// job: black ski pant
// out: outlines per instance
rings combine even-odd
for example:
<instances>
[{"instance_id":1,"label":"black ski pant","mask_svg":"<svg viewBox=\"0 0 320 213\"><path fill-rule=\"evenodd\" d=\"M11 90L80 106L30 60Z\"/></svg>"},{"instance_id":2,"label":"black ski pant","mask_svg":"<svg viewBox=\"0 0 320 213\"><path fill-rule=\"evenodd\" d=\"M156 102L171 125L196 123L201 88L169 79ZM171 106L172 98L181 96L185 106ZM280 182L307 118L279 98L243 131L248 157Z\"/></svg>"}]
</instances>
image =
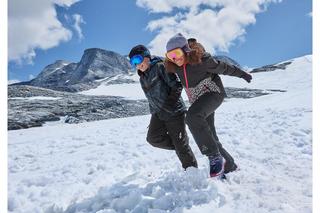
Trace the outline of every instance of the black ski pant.
<instances>
[{"instance_id":1,"label":"black ski pant","mask_svg":"<svg viewBox=\"0 0 320 213\"><path fill-rule=\"evenodd\" d=\"M209 156L210 155L215 155L220 154L224 157L226 161L225 169L226 173L234 168L234 160L230 154L225 150L220 142L216 132L214 121L215 117L215 110L220 106L223 101L224 97L220 94L211 92L212 93L207 93L201 96L190 106L188 111L186 115L186 122L202 154Z\"/></svg>"},{"instance_id":2,"label":"black ski pant","mask_svg":"<svg viewBox=\"0 0 320 213\"><path fill-rule=\"evenodd\" d=\"M197 167L197 162L189 144L189 140L186 132L185 117L185 113L180 114L182 115L175 116L170 119L166 121L160 120L156 114L152 114L150 122L149 129L147 135L147 141L153 146L159 148L170 150L175 150L178 157L181 162L183 168L185 169L189 167Z\"/></svg>"}]
</instances>

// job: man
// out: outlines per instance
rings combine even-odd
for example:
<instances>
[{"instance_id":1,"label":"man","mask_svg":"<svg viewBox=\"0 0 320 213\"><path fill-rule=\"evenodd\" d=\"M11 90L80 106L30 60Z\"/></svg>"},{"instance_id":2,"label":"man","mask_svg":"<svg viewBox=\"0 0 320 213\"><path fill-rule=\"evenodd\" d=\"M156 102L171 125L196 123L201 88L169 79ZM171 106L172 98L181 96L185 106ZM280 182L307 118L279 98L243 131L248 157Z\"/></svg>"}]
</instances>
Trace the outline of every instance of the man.
<instances>
[{"instance_id":1,"label":"man","mask_svg":"<svg viewBox=\"0 0 320 213\"><path fill-rule=\"evenodd\" d=\"M152 57L148 49L142 45L137 45L131 49L129 56L131 65L135 67L140 78L140 83L142 88L149 103L150 114L152 114L147 135L147 140L152 146L169 150L175 150L176 153L184 169L191 167L197 167L197 162L193 153L189 145L188 137L186 132L185 117L186 108L181 97L182 85L175 74L167 73L162 60L157 57Z\"/></svg>"}]
</instances>

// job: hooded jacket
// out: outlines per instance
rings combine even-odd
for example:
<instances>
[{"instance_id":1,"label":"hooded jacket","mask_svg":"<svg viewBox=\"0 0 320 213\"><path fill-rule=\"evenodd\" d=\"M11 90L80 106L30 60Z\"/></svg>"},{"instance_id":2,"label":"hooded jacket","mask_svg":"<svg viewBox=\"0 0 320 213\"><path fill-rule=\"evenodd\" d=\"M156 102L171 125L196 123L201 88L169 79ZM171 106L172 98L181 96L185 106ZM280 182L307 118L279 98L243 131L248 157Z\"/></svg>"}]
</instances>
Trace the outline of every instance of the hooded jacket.
<instances>
[{"instance_id":1,"label":"hooded jacket","mask_svg":"<svg viewBox=\"0 0 320 213\"><path fill-rule=\"evenodd\" d=\"M185 68L186 72L185 74L183 66L178 68L176 72L181 80L181 82L186 89L187 95L188 93L189 100L191 104L195 101L202 95L208 92L215 92L220 94L224 97L227 97L226 93L219 74L234 76L241 78L245 73L244 71L234 66L221 61L214 58L208 53L204 53L201 63L196 65L186 64ZM186 88L187 82L188 84L188 88Z\"/></svg>"}]
</instances>

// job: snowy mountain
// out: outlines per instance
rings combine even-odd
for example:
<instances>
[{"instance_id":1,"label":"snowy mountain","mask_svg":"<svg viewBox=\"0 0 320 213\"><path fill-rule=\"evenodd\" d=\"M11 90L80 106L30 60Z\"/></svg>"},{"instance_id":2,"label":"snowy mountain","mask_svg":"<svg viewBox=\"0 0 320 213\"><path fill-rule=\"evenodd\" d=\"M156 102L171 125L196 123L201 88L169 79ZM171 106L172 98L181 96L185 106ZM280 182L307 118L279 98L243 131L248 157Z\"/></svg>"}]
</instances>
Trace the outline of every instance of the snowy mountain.
<instances>
[{"instance_id":1,"label":"snowy mountain","mask_svg":"<svg viewBox=\"0 0 320 213\"><path fill-rule=\"evenodd\" d=\"M90 94L93 92L88 90L96 89L100 86L104 87L107 85L127 83L137 83L138 79L130 64L127 56L123 56L115 52L97 48L91 48L85 50L80 62L76 63L62 60L58 60L47 66L40 72L36 78L26 82L21 82L10 84L13 85L27 85L51 89L54 90L69 92L76 92L87 91L82 94ZM261 72L270 71L278 69L284 69L292 62L284 62L286 63L271 65L267 65L253 70L250 72ZM240 64L227 56L219 55L214 57L217 59L236 66L241 67ZM95 91L101 91L101 87Z\"/></svg>"},{"instance_id":2,"label":"snowy mountain","mask_svg":"<svg viewBox=\"0 0 320 213\"><path fill-rule=\"evenodd\" d=\"M85 50L80 62L76 63L72 63L61 60L56 61L56 62L45 67L36 78L31 80L31 81L19 83L15 85L28 85L52 89L62 91L72 92L85 90L96 87L99 83L95 80L106 78L121 74L129 74L131 70L130 64L127 58L115 52L97 48L91 48Z\"/></svg>"},{"instance_id":3,"label":"snowy mountain","mask_svg":"<svg viewBox=\"0 0 320 213\"><path fill-rule=\"evenodd\" d=\"M241 79L223 76L224 86L240 88L257 89L270 92L270 94L246 99L240 98L230 98L219 107L215 115L217 133L222 144L233 155L241 170L227 175L228 180L223 182L208 178L208 159L201 154L189 130L190 145L197 159L199 168L183 170L174 152L155 148L145 141L150 115L139 116L73 124L58 124L19 130L9 131L8 138L8 199L9 213L32 213L36 212L57 213L123 213L127 212L140 213L162 213L166 212L203 213L219 212L224 213L254 213L261 212L308 213L312 211L312 57L309 55L298 58L292 59L285 69L276 69L271 72L253 72L253 81L249 85ZM121 84L122 97L134 99L138 97L140 88L133 88L131 84ZM109 94L116 93L117 90L110 85L101 88Z\"/></svg>"}]
</instances>

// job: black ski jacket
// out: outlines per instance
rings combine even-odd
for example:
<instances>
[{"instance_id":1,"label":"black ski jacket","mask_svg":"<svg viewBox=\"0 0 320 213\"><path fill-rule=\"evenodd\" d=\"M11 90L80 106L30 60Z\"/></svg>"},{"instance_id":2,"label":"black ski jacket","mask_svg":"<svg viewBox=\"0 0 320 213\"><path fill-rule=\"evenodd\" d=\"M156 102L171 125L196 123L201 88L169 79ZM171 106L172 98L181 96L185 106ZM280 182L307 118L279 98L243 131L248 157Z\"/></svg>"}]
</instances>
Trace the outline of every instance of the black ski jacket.
<instances>
[{"instance_id":1,"label":"black ski jacket","mask_svg":"<svg viewBox=\"0 0 320 213\"><path fill-rule=\"evenodd\" d=\"M185 105L181 96L181 94L183 87L179 79L176 74L166 72L163 62L160 58L156 57L151 59L149 69L142 73L139 69L137 72L140 77L140 83L142 88L149 103L150 114L156 114L162 120L168 120L172 117L181 114L186 111Z\"/></svg>"}]
</instances>

